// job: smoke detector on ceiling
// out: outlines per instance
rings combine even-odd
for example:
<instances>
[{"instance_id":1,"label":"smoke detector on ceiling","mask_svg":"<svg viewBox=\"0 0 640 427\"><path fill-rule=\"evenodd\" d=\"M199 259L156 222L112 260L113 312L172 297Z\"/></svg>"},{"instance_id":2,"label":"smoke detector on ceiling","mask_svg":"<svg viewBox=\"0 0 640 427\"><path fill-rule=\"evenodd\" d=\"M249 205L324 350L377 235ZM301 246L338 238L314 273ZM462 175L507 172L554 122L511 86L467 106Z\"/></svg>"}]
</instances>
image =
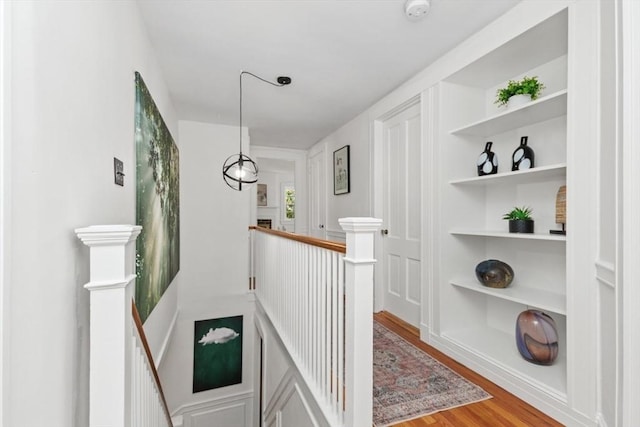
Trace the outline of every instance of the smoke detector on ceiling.
<instances>
[{"instance_id":1,"label":"smoke detector on ceiling","mask_svg":"<svg viewBox=\"0 0 640 427\"><path fill-rule=\"evenodd\" d=\"M429 12L430 8L430 0L407 0L405 4L405 13L408 18L412 20L418 20L425 16Z\"/></svg>"}]
</instances>

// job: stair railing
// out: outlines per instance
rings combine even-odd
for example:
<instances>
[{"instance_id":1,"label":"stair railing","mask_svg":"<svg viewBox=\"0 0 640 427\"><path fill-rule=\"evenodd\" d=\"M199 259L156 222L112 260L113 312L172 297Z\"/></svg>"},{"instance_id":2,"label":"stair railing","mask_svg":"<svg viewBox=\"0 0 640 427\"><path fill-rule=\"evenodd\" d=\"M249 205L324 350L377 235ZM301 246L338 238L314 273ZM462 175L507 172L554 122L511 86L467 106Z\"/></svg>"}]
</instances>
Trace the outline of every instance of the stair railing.
<instances>
[{"instance_id":1,"label":"stair railing","mask_svg":"<svg viewBox=\"0 0 640 427\"><path fill-rule=\"evenodd\" d=\"M251 288L255 291L257 301L269 318L323 413L332 426L371 426L372 420L373 307L374 235L382 221L372 218L340 218L340 224L346 234L346 245L289 233L251 226L252 266Z\"/></svg>"}]
</instances>

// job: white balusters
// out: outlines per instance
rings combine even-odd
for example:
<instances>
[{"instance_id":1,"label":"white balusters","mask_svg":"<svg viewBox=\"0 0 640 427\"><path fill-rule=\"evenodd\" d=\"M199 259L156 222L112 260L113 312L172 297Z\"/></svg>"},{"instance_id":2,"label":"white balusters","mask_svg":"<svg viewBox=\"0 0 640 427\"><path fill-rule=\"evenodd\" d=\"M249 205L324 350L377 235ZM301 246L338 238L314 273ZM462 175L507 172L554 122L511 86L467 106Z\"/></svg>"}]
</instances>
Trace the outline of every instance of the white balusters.
<instances>
[{"instance_id":1,"label":"white balusters","mask_svg":"<svg viewBox=\"0 0 640 427\"><path fill-rule=\"evenodd\" d=\"M131 422L131 427L171 427L170 417L164 405L160 389L157 383L152 366L152 362L148 358L148 354L144 343L145 339L140 334L140 332L135 322L132 322L132 351L131 358L132 362L131 373L132 401Z\"/></svg>"},{"instance_id":2,"label":"white balusters","mask_svg":"<svg viewBox=\"0 0 640 427\"><path fill-rule=\"evenodd\" d=\"M335 425L371 425L372 393L372 333L373 287L373 236L381 221L371 218L348 218L339 221L347 234L347 245L318 245L319 241L253 230L253 269L256 279L256 296L328 419Z\"/></svg>"}]
</instances>

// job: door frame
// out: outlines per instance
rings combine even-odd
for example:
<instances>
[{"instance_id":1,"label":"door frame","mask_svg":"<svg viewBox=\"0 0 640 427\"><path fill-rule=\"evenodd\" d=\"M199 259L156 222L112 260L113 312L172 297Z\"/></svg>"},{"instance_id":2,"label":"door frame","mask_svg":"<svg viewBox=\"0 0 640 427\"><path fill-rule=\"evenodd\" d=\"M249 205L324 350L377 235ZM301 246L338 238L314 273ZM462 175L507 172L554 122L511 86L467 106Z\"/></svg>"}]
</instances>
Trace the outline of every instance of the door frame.
<instances>
[{"instance_id":1,"label":"door frame","mask_svg":"<svg viewBox=\"0 0 640 427\"><path fill-rule=\"evenodd\" d=\"M420 141L424 148L425 122L424 107L421 94L417 94L383 113L372 121L371 158L370 157L372 182L371 193L371 210L373 217L383 219L383 230L386 224L384 216L383 195L383 188L384 184L382 174L384 167L383 163L384 125L385 121L407 109L421 103L421 132ZM384 288L385 266L383 258L383 246L382 233L375 235L375 246L374 251L377 262L374 271L374 313L384 310ZM425 224L424 215L424 197L421 197L422 223L421 248L420 253L421 261L423 266L420 281L424 284L424 228ZM424 168L421 168L421 182L424 193ZM421 300L421 317L420 324L422 329L424 310ZM425 290L423 285L421 293ZM424 159L424 150L422 150Z\"/></svg>"},{"instance_id":2,"label":"door frame","mask_svg":"<svg viewBox=\"0 0 640 427\"><path fill-rule=\"evenodd\" d=\"M622 310L618 332L622 341L622 369L619 373L621 385L621 426L632 426L640 417L640 407L637 403L640 398L640 386L637 381L640 370L640 360L637 356L640 349L640 341L636 329L630 325L637 325L640 320L640 312L637 308L640 304L640 289L636 283L640 273L640 266L637 262L637 257L640 252L640 227L637 221L637 209L640 209L640 192L637 184L640 176L637 165L640 160L640 148L637 144L640 134L640 126L637 122L640 106L637 100L640 95L640 86L636 77L640 71L640 55L637 51L637 47L640 42L640 31L637 25L640 20L640 5L634 0L619 0L617 4L618 12L618 22L621 39L622 88L621 93L621 125L619 129L622 137L622 169L618 176L622 183L621 194L621 214L622 230L618 230L618 247L622 254L618 261L622 286L622 292L619 298L619 306Z\"/></svg>"},{"instance_id":3,"label":"door frame","mask_svg":"<svg viewBox=\"0 0 640 427\"><path fill-rule=\"evenodd\" d=\"M323 239L327 239L327 231L326 224L328 216L328 200L329 196L328 189L329 188L328 181L327 142L323 142L313 146L307 153L307 165L308 181L307 190L309 194L308 203L308 208L309 212L308 217L308 233L311 237L316 226L317 225L312 224L313 216L312 196L311 187L313 184L313 178L311 175L311 160L316 156L320 156L321 163L320 165L323 172L323 179L320 197L321 197L321 202L320 211L322 219L321 235L316 237Z\"/></svg>"},{"instance_id":4,"label":"door frame","mask_svg":"<svg viewBox=\"0 0 640 427\"><path fill-rule=\"evenodd\" d=\"M298 234L308 234L308 204L307 200L308 196L307 175L307 151L303 150L257 146L250 146L250 153L253 158L264 158L289 161L294 162L294 184L296 188L296 206L294 228L294 232ZM251 221L255 224L257 208L255 198L256 197L252 197L252 216ZM279 188L274 191L280 191Z\"/></svg>"}]
</instances>

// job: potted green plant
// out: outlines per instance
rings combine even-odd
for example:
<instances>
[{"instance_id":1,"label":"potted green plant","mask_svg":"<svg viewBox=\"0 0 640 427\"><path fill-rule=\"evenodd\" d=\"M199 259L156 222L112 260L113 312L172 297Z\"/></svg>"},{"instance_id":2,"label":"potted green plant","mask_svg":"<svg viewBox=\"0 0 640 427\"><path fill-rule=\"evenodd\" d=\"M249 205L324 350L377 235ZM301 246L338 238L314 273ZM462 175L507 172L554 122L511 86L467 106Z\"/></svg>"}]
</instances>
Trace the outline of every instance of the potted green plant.
<instances>
[{"instance_id":1,"label":"potted green plant","mask_svg":"<svg viewBox=\"0 0 640 427\"><path fill-rule=\"evenodd\" d=\"M531 77L526 76L520 81L509 80L506 87L498 90L495 103L501 106L513 107L518 106L538 98L541 92L545 87L543 83L539 82L537 76Z\"/></svg>"},{"instance_id":2,"label":"potted green plant","mask_svg":"<svg viewBox=\"0 0 640 427\"><path fill-rule=\"evenodd\" d=\"M505 213L503 217L504 220L509 220L509 233L534 233L534 221L531 216L531 208L522 206L524 207L516 207L509 212Z\"/></svg>"}]
</instances>

